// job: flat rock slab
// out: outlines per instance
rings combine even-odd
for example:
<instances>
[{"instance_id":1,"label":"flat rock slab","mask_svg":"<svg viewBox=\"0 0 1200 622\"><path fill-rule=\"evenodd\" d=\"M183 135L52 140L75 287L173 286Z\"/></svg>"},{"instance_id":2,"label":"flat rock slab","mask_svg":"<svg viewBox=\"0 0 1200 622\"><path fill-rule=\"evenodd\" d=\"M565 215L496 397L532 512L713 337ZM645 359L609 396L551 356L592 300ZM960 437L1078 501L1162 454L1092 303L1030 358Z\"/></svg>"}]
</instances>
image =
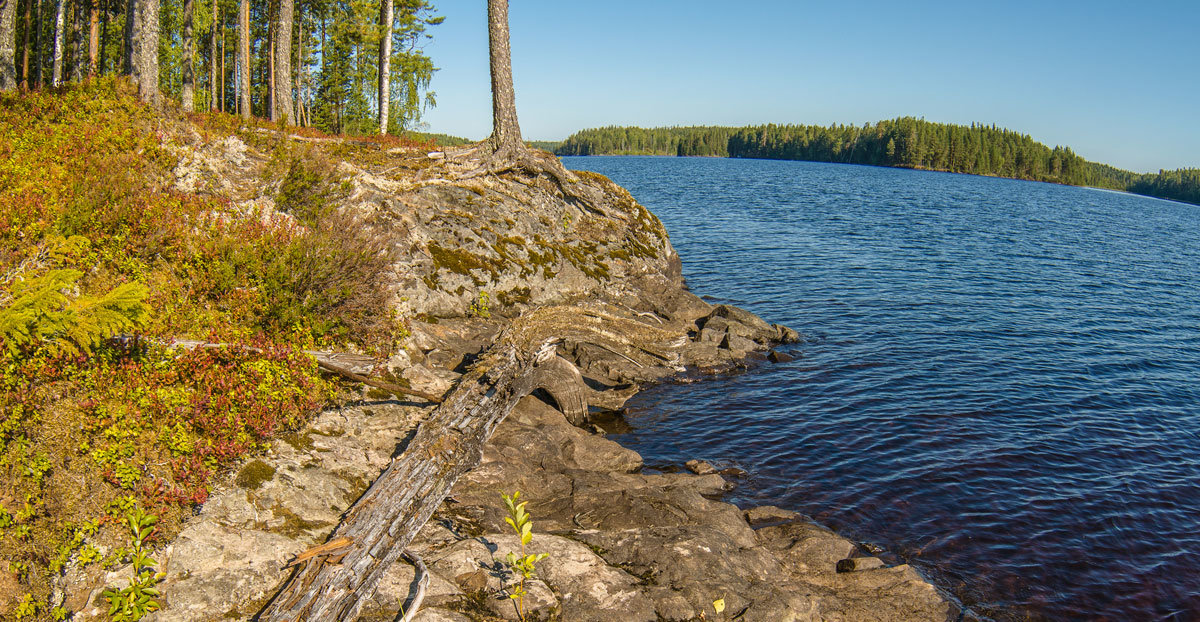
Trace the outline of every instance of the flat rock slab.
<instances>
[{"instance_id":1,"label":"flat rock slab","mask_svg":"<svg viewBox=\"0 0 1200 622\"><path fill-rule=\"evenodd\" d=\"M274 440L268 452L252 460L233 480L214 492L197 517L191 519L171 546L154 554L166 576L160 587L163 609L143 619L152 622L187 622L217 619L248 619L257 613L291 571L283 567L295 555L324 540L340 519L341 514L379 474L415 427L425 409L393 402L382 402L323 412L306 430ZM106 585L122 584L131 572L126 567L109 574L100 584L73 585L76 600L91 604L75 615L76 620L107 620L99 595Z\"/></svg>"}]
</instances>

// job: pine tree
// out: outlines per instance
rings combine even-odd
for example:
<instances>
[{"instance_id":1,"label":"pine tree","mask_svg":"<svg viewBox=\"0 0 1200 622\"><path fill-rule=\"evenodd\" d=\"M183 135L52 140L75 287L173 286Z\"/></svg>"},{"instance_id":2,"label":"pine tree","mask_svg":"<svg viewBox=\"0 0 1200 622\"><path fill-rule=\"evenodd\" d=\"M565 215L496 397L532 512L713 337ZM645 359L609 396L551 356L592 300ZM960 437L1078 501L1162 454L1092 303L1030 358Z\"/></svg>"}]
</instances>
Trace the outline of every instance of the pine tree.
<instances>
[{"instance_id":1,"label":"pine tree","mask_svg":"<svg viewBox=\"0 0 1200 622\"><path fill-rule=\"evenodd\" d=\"M17 0L0 0L0 91L8 91L17 88L17 78L15 60L15 51Z\"/></svg>"}]
</instances>

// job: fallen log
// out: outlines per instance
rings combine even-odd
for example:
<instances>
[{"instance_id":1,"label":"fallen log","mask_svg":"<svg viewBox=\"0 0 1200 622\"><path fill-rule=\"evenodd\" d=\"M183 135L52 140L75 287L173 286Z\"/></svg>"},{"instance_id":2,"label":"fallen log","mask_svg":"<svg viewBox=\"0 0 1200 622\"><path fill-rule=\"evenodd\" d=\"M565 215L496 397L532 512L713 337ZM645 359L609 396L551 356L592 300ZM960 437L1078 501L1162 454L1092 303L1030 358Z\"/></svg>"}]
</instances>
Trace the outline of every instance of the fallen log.
<instances>
[{"instance_id":1,"label":"fallen log","mask_svg":"<svg viewBox=\"0 0 1200 622\"><path fill-rule=\"evenodd\" d=\"M309 556L257 619L264 621L347 620L355 619L389 566L398 560L405 548L443 500L459 477L481 461L483 444L521 398L542 385L554 383L542 377L564 378L563 367L571 364L556 355L557 338L539 337L539 323L519 320L503 332L420 427L409 445L346 513L341 524L330 537L330 542L350 542L349 547L337 546L335 557Z\"/></svg>"}]
</instances>

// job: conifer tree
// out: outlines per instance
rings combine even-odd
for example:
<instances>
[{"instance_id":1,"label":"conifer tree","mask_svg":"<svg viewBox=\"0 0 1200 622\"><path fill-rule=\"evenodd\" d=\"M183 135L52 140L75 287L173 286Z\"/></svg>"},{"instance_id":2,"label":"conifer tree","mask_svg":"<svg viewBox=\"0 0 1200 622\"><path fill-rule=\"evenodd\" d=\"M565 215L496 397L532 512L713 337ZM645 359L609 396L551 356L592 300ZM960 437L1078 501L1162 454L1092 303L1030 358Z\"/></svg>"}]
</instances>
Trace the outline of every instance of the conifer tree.
<instances>
[{"instance_id":1,"label":"conifer tree","mask_svg":"<svg viewBox=\"0 0 1200 622\"><path fill-rule=\"evenodd\" d=\"M17 75L15 61L15 32L17 5L18 0L0 0L0 91L8 91L17 88Z\"/></svg>"}]
</instances>

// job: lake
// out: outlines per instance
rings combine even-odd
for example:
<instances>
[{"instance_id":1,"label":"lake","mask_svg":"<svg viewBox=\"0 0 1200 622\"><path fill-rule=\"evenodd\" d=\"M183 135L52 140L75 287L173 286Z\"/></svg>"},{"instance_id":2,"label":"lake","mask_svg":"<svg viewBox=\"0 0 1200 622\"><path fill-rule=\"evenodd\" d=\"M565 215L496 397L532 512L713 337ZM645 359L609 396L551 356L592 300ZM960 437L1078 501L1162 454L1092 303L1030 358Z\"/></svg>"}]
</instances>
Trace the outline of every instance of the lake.
<instances>
[{"instance_id":1,"label":"lake","mask_svg":"<svg viewBox=\"0 0 1200 622\"><path fill-rule=\"evenodd\" d=\"M567 167L601 172L621 184L665 222L692 291L748 309L804 333L807 341L785 349L797 359L691 384L667 383L642 392L627 405L632 432L613 437L662 468L697 457L750 472L728 499L743 506L773 504L802 512L849 537L879 548L889 560L910 562L980 617L1002 620L1200 620L1200 230L1200 207L1111 192L1004 179L836 164L706 158L564 157Z\"/></svg>"}]
</instances>

